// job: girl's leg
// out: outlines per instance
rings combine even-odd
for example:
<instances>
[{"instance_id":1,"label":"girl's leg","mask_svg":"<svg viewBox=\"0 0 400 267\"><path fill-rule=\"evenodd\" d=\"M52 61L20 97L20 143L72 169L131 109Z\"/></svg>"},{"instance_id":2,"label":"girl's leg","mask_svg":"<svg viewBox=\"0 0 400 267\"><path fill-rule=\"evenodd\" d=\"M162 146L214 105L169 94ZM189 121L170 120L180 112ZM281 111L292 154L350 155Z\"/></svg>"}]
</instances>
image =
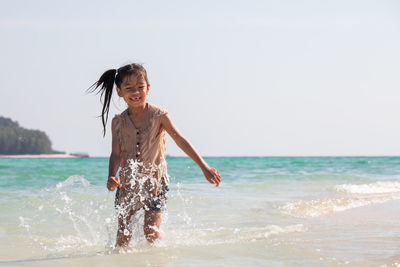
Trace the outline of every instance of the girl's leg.
<instances>
[{"instance_id":1,"label":"girl's leg","mask_svg":"<svg viewBox=\"0 0 400 267\"><path fill-rule=\"evenodd\" d=\"M116 247L126 247L128 246L132 236L132 232L131 219L132 217L136 212L132 210L131 211L121 212L120 213L118 217L118 228L116 242Z\"/></svg>"},{"instance_id":2,"label":"girl's leg","mask_svg":"<svg viewBox=\"0 0 400 267\"><path fill-rule=\"evenodd\" d=\"M162 219L162 213L161 211L157 211L147 210L149 211L145 211L144 218L144 233L147 240L147 241L151 243L160 238L160 234L159 231Z\"/></svg>"}]
</instances>

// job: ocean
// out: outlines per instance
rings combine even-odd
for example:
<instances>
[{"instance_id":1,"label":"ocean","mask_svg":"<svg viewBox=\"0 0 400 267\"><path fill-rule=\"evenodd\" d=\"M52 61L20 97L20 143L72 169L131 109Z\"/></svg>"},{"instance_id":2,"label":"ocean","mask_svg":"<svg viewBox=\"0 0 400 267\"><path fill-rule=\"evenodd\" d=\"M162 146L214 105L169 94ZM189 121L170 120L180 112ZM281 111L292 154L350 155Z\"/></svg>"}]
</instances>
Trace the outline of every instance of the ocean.
<instances>
[{"instance_id":1,"label":"ocean","mask_svg":"<svg viewBox=\"0 0 400 267\"><path fill-rule=\"evenodd\" d=\"M195 163L188 158L168 157L167 162L171 182L167 210L163 215L162 240L152 245L148 244L143 235L143 211L139 212L134 219L133 238L128 250L116 252L112 248L115 242L116 222L114 203L115 192L108 192L106 185L109 158L42 159L0 159L0 265L11 266L341 266L400 266L400 157L209 157L204 160L221 172L222 184L218 188L208 183Z\"/></svg>"}]
</instances>

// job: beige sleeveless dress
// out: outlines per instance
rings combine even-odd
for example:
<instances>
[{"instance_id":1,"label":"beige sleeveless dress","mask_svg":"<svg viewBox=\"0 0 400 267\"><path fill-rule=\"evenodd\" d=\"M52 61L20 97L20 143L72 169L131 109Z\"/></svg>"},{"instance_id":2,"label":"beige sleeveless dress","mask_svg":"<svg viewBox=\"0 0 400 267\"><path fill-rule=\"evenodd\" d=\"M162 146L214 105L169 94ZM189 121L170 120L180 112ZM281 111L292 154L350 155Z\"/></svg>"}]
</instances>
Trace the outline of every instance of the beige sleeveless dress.
<instances>
[{"instance_id":1,"label":"beige sleeveless dress","mask_svg":"<svg viewBox=\"0 0 400 267\"><path fill-rule=\"evenodd\" d=\"M135 211L141 208L153 198L157 196L152 193L155 187L157 192L161 192L169 186L169 178L167 173L167 169L165 141L165 130L161 128L161 117L168 112L150 103L146 103L147 115L145 124L141 128L137 128L129 117L128 109L113 118L115 121L115 132L119 142L121 150L120 159L121 157L120 166L121 168L119 173L121 184L118 199L120 204L127 208L131 208Z\"/></svg>"}]
</instances>

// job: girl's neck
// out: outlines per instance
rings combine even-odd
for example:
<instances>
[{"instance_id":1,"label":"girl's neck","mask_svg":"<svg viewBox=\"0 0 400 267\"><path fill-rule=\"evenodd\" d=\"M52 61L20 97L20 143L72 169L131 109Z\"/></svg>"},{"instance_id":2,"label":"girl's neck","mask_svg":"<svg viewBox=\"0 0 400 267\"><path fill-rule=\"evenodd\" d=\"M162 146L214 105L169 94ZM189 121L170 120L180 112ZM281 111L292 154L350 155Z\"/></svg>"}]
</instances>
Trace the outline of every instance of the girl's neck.
<instances>
[{"instance_id":1,"label":"girl's neck","mask_svg":"<svg viewBox=\"0 0 400 267\"><path fill-rule=\"evenodd\" d=\"M135 107L129 107L128 109L130 114L139 114L145 111L145 110L147 106L147 102L143 104L143 105Z\"/></svg>"}]
</instances>

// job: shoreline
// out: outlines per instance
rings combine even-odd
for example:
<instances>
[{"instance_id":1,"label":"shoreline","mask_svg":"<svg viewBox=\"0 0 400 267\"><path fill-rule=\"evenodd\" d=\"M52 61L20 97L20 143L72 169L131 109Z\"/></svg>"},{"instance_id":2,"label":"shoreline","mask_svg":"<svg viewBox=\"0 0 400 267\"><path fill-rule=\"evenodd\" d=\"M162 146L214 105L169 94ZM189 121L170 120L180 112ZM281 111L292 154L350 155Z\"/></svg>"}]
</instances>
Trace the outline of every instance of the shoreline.
<instances>
[{"instance_id":1,"label":"shoreline","mask_svg":"<svg viewBox=\"0 0 400 267\"><path fill-rule=\"evenodd\" d=\"M79 156L75 156L70 154L39 154L35 155L29 154L25 154L27 155L0 155L0 158L4 158L8 159L13 158L79 158Z\"/></svg>"},{"instance_id":2,"label":"shoreline","mask_svg":"<svg viewBox=\"0 0 400 267\"><path fill-rule=\"evenodd\" d=\"M392 158L396 158L400 157L400 155L385 155L367 156L362 156L201 156L204 158ZM12 155L0 155L0 159L3 158L9 159L16 158L14 159L23 158L81 158L87 156L81 156L69 154L34 154ZM187 156L181 155L177 156L171 155L167 155L166 158L186 158L191 159ZM90 158L107 158L110 156L90 156Z\"/></svg>"}]
</instances>

